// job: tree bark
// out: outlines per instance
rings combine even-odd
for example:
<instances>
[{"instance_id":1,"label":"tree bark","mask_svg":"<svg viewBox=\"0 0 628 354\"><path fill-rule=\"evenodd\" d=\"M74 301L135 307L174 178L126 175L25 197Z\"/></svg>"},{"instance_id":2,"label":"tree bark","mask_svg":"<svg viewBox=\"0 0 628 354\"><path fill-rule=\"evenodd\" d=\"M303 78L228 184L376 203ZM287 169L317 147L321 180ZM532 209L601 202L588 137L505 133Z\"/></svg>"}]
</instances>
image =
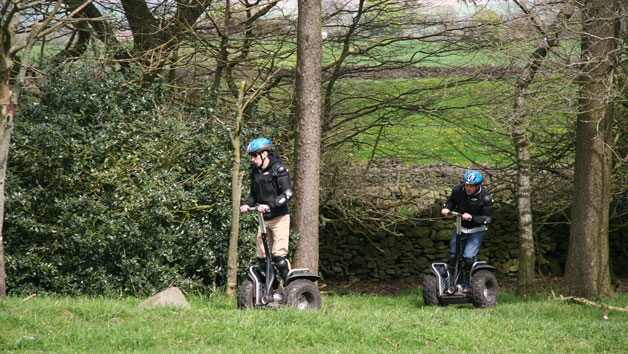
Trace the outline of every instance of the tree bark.
<instances>
[{"instance_id":1,"label":"tree bark","mask_svg":"<svg viewBox=\"0 0 628 354\"><path fill-rule=\"evenodd\" d=\"M16 5L9 2L0 20L0 300L6 296L6 277L3 238L6 174L11 139L14 126L14 116L15 108L18 104L30 59L32 48L35 42L59 26L50 25L61 7L62 1L57 1L42 21L36 21L29 30L24 31L28 33L25 43L18 46L13 46L15 31L18 27L20 11L39 4L35 1L31 4L24 4L19 8L11 8ZM12 57L19 49L23 49L22 56L17 76L13 81L13 86L11 87L11 75L13 64ZM80 11L83 7L79 5L76 11ZM74 16L74 12L66 17L68 18Z\"/></svg>"},{"instance_id":2,"label":"tree bark","mask_svg":"<svg viewBox=\"0 0 628 354\"><path fill-rule=\"evenodd\" d=\"M534 295L536 292L535 271L536 256L533 229L533 218L531 202L531 164L529 140L530 133L526 123L530 118L527 112L527 103L528 89L552 47L558 46L560 32L559 28L573 13L573 9L569 4L561 11L554 22L547 31L542 30L541 21L532 15L530 15L530 19L545 37L543 44L536 49L530 56L527 66L517 81L515 91L514 109L515 113L513 137L513 141L516 151L516 157L518 170L517 191L517 203L520 238L520 251L516 293L520 296ZM520 8L526 13L531 14L521 2L515 1Z\"/></svg>"},{"instance_id":3,"label":"tree bark","mask_svg":"<svg viewBox=\"0 0 628 354\"><path fill-rule=\"evenodd\" d=\"M245 83L243 82L240 88L238 100L238 110L235 123L235 128L232 137L233 155L234 159L232 169L232 204L231 231L228 254L226 295L230 297L235 297L237 286L237 257L238 253L237 249L239 236L239 223L242 186L242 179L243 175L240 170L241 157L240 152L240 141L241 125L244 107L244 95Z\"/></svg>"},{"instance_id":4,"label":"tree bark","mask_svg":"<svg viewBox=\"0 0 628 354\"><path fill-rule=\"evenodd\" d=\"M170 60L172 54L178 50L180 42L186 33L189 33L192 25L208 8L213 0L200 0L191 2L177 1L177 12L171 16L164 16L154 9L155 5L144 0L120 0L131 31L133 35L134 46L132 51L135 61L146 66L151 74L147 76L148 81L152 81L154 74L159 73Z\"/></svg>"},{"instance_id":5,"label":"tree bark","mask_svg":"<svg viewBox=\"0 0 628 354\"><path fill-rule=\"evenodd\" d=\"M11 100L12 93L9 86L9 77L10 67L4 66L6 62L3 57L0 61L0 104L2 104L0 116L1 121L0 126L0 219L0 299L6 298L6 281L5 258L3 243L3 229L5 198L5 191L6 173L10 141L13 132L14 112L14 106Z\"/></svg>"},{"instance_id":6,"label":"tree bark","mask_svg":"<svg viewBox=\"0 0 628 354\"><path fill-rule=\"evenodd\" d=\"M73 57L79 58L87 49L89 41L92 36L92 31L94 37L101 41L114 52L114 59L129 59L129 53L118 40L115 35L115 28L105 18L97 6L93 3L85 4L84 0L70 0L65 3L71 11L81 8L79 15L85 18L87 22L80 22L76 28L80 28L78 41L70 51L65 50L55 55L55 61L60 63L67 59L73 60ZM91 31L85 26L91 26ZM119 63L125 65L124 61Z\"/></svg>"},{"instance_id":7,"label":"tree bark","mask_svg":"<svg viewBox=\"0 0 628 354\"><path fill-rule=\"evenodd\" d=\"M225 1L224 24L224 28L220 33L220 42L219 49L216 60L216 67L209 97L209 100L212 108L215 108L219 104L217 102L219 94L221 82L223 78L223 74L229 61L229 53L228 49L230 38L229 39L230 33L229 29L231 26L231 1Z\"/></svg>"},{"instance_id":8,"label":"tree bark","mask_svg":"<svg viewBox=\"0 0 628 354\"><path fill-rule=\"evenodd\" d=\"M533 234L533 218L531 204L531 187L530 154L527 133L523 134L516 134L515 139L515 143L518 171L517 194L518 222L519 220L520 244L519 267L518 269L516 293L519 296L533 295L536 293L535 274L535 263L536 261L535 246Z\"/></svg>"},{"instance_id":9,"label":"tree bark","mask_svg":"<svg viewBox=\"0 0 628 354\"><path fill-rule=\"evenodd\" d=\"M0 30L0 300L6 298L6 280L5 257L3 242L4 228L3 230L5 199L5 187L8 156L14 121L15 98L11 89L10 83L10 79L13 63L10 52L14 37L14 29L17 27L18 15L10 19L3 19ZM31 51L26 51L29 56Z\"/></svg>"},{"instance_id":10,"label":"tree bark","mask_svg":"<svg viewBox=\"0 0 628 354\"><path fill-rule=\"evenodd\" d=\"M70 43L74 42L72 46L65 49L60 52L54 57L53 61L58 65L66 59L71 58L75 59L79 57L87 50L91 37L91 33L87 22L78 22L74 30L74 34L70 40ZM75 42L74 41L74 36L78 37Z\"/></svg>"},{"instance_id":11,"label":"tree bark","mask_svg":"<svg viewBox=\"0 0 628 354\"><path fill-rule=\"evenodd\" d=\"M295 162L296 169L295 188L294 229L301 234L294 257L295 267L306 267L318 274L318 233L320 166L320 154L321 132L320 126L321 106L321 101L322 19L322 13L321 0L299 0L298 5L297 47L296 110L297 123L296 127Z\"/></svg>"},{"instance_id":12,"label":"tree bark","mask_svg":"<svg viewBox=\"0 0 628 354\"><path fill-rule=\"evenodd\" d=\"M610 146L614 115L610 94L614 75L613 67L616 62L618 23L618 1L591 0L583 2L583 33L581 37L581 57L583 62L579 85L580 94L576 133L576 153L575 157L573 205L569 245L565 272L566 290L568 295L592 298L608 298L614 296L610 281L608 236L612 156Z\"/></svg>"}]
</instances>

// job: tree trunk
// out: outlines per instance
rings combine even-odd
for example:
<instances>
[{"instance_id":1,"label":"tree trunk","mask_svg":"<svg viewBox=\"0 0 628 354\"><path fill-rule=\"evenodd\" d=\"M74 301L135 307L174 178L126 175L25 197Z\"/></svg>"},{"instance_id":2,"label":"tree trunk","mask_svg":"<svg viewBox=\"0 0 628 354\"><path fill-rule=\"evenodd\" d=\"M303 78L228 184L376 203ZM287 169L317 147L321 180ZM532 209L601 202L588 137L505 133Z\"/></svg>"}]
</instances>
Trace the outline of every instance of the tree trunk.
<instances>
[{"instance_id":1,"label":"tree trunk","mask_svg":"<svg viewBox=\"0 0 628 354\"><path fill-rule=\"evenodd\" d=\"M530 133L527 124L529 119L527 97L529 88L551 48L559 45L560 27L573 15L573 8L568 3L561 11L548 30L543 31L544 39L543 44L531 53L527 66L517 81L515 92L514 108L515 114L513 134L513 142L515 147L518 171L517 192L517 203L520 238L520 251L516 293L520 296L534 295L536 293L535 274L536 257L533 230L533 219L531 201L531 164L529 140ZM537 28L541 29L540 23L542 22L531 14L530 21L539 24ZM526 13L533 13L524 8L524 4L517 1L517 5Z\"/></svg>"},{"instance_id":2,"label":"tree trunk","mask_svg":"<svg viewBox=\"0 0 628 354\"><path fill-rule=\"evenodd\" d=\"M231 21L231 4L230 0L225 1L224 25L224 29L218 33L220 34L220 42L219 49L217 56L217 60L216 67L209 97L210 104L212 108L216 108L218 105L218 100L220 89L220 85L223 78L223 73L229 62L229 51L228 51Z\"/></svg>"},{"instance_id":3,"label":"tree trunk","mask_svg":"<svg viewBox=\"0 0 628 354\"><path fill-rule=\"evenodd\" d=\"M517 277L516 295L521 296L535 295L536 291L535 276L535 266L536 258L533 231L533 218L531 204L531 179L529 137L526 127L526 120L530 119L527 114L526 90L532 81L544 56L535 55L539 51L535 51L523 75L519 78L515 92L515 100L514 109L515 113L513 137L513 142L515 147L518 172L518 176L516 193L519 228L520 252Z\"/></svg>"},{"instance_id":4,"label":"tree trunk","mask_svg":"<svg viewBox=\"0 0 628 354\"><path fill-rule=\"evenodd\" d=\"M566 291L568 295L593 298L606 298L614 296L610 283L608 236L612 157L609 145L611 138L614 115L613 106L609 96L612 89L613 76L612 65L616 63L617 37L617 1L592 0L584 2L583 15L583 33L581 37L581 57L583 62L580 84L579 112L577 121L573 205L569 246L565 271Z\"/></svg>"},{"instance_id":5,"label":"tree trunk","mask_svg":"<svg viewBox=\"0 0 628 354\"><path fill-rule=\"evenodd\" d=\"M30 33L27 29L26 44L23 49L21 60L17 77L13 81L12 88L10 76L14 64L11 58L14 53L13 43L15 31L18 27L20 12L37 4L21 4L19 8L13 8L16 4L9 2L5 4L8 10L0 20L0 299L6 297L6 281L5 262L3 242L3 230L5 198L6 172L10 146L10 141L13 133L15 108L19 102L34 43L45 36L45 31L57 14L63 2L59 1L54 4L44 21L37 21L30 29Z\"/></svg>"},{"instance_id":6,"label":"tree trunk","mask_svg":"<svg viewBox=\"0 0 628 354\"><path fill-rule=\"evenodd\" d=\"M296 108L297 123L296 130L295 163L296 168L295 179L295 189L294 226L296 231L300 233L300 237L294 257L295 267L306 267L311 269L314 273L318 273L318 233L320 166L320 153L321 131L320 126L321 104L321 76L322 40L321 33L322 17L321 0L299 0L298 5L297 49Z\"/></svg>"},{"instance_id":7,"label":"tree trunk","mask_svg":"<svg viewBox=\"0 0 628 354\"><path fill-rule=\"evenodd\" d=\"M13 94L10 85L10 77L13 64L9 50L11 48L14 36L14 29L17 28L17 15L5 22L6 19L2 19L2 28L0 28L0 300L6 298L6 278L4 244L3 236L4 232L3 225L4 220L5 192L6 173L10 142L13 130L15 102L16 98ZM27 47L24 55L30 55L30 48Z\"/></svg>"},{"instance_id":8,"label":"tree trunk","mask_svg":"<svg viewBox=\"0 0 628 354\"><path fill-rule=\"evenodd\" d=\"M10 141L13 132L14 112L14 106L11 100L12 93L9 87L9 75L10 69L5 66L5 60L1 59L2 63L0 69L0 103L2 106L0 110L0 174L0 299L6 298L6 281L5 258L3 242L3 229L5 198L5 191L6 173Z\"/></svg>"},{"instance_id":9,"label":"tree trunk","mask_svg":"<svg viewBox=\"0 0 628 354\"><path fill-rule=\"evenodd\" d=\"M530 154L527 133L520 134L515 134L515 141L518 169L517 196L517 202L520 239L520 250L516 294L520 296L534 295L536 293L535 274L535 245L533 235L533 220L531 204L530 182L531 178L530 165Z\"/></svg>"},{"instance_id":10,"label":"tree trunk","mask_svg":"<svg viewBox=\"0 0 628 354\"><path fill-rule=\"evenodd\" d=\"M238 253L237 249L239 236L239 224L242 184L242 179L243 175L240 170L241 157L240 154L240 142L241 124L244 106L244 94L245 84L243 82L240 88L238 100L238 112L236 118L234 131L232 135L233 156L234 158L232 169L232 206L231 231L228 254L227 277L227 281L226 292L227 296L232 297L236 296L237 282L237 257Z\"/></svg>"}]
</instances>

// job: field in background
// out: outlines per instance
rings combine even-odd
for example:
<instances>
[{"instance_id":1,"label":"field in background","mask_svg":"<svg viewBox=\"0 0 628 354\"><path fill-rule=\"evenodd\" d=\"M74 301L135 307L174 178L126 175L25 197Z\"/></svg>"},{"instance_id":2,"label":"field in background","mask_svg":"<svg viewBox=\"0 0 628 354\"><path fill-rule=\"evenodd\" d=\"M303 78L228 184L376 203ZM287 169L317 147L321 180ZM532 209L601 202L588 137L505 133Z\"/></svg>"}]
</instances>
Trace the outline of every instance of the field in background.
<instances>
[{"instance_id":1,"label":"field in background","mask_svg":"<svg viewBox=\"0 0 628 354\"><path fill-rule=\"evenodd\" d=\"M466 166L472 161L497 166L509 165L515 157L512 139L512 99L513 89L507 83L496 81L475 81L463 82L461 77L423 78L408 77L396 79L352 79L344 81L339 93L347 96L345 110L351 112L388 101L394 108L380 108L342 127L348 129L373 123L377 124L355 137L348 154L356 161L365 162L373 157L373 147L378 146L374 157L396 158L407 164L418 165L442 162ZM531 135L530 148L533 159L543 160L548 156L542 151L561 151L569 148L571 139L567 134L574 131L574 114L570 114L568 104L569 88L557 89L541 84L538 97L530 102L530 112L526 122L526 128ZM402 110L396 109L397 104L411 109Z\"/></svg>"},{"instance_id":2,"label":"field in background","mask_svg":"<svg viewBox=\"0 0 628 354\"><path fill-rule=\"evenodd\" d=\"M425 103L430 110L410 111L379 110L362 118L359 124L370 123L381 124L367 130L358 137L349 154L353 159L363 162L372 158L373 147L377 146L376 157L397 158L408 164L420 165L443 161L454 164L468 165L470 159L485 163L494 164L498 156L492 155L485 146L474 144L465 133L465 129L471 129L468 117L473 117L472 123L488 129L483 133L489 135L491 124L485 117L491 106L479 107L474 105L474 96L482 95L482 90L487 92L496 85L486 82L482 82L435 89L430 88L444 83L446 79L436 78L431 79L406 78L385 80L351 80L341 93L355 97L364 97L352 101L352 106L347 108L351 110L374 103L376 99L388 98L392 100L401 93L410 90L419 90L415 97L406 98L406 104L414 104L419 106ZM495 142L499 142L500 136L496 134L490 139ZM460 151L469 155L465 157Z\"/></svg>"}]
</instances>

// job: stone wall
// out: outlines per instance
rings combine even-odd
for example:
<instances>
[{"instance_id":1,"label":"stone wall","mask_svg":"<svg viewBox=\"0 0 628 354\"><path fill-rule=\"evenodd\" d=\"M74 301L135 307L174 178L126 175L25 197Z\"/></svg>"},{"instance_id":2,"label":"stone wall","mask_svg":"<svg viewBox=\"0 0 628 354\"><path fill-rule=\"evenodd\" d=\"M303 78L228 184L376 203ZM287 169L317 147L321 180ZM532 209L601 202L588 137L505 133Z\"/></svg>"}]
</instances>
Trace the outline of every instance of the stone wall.
<instances>
[{"instance_id":1,"label":"stone wall","mask_svg":"<svg viewBox=\"0 0 628 354\"><path fill-rule=\"evenodd\" d=\"M433 262L446 262L447 252L453 229L453 219L438 217L441 206L435 203L430 210L433 217L396 224L395 234L382 231L368 232L368 223L352 224L339 220L327 220L319 232L320 270L326 278L355 278L377 280L394 279L415 280L419 278L422 271ZM496 209L494 222L485 235L478 259L487 261L497 268L498 276L515 276L518 269L519 242L515 210ZM557 222L547 224L535 230L538 266L545 274L562 275L566 259L569 235L569 224ZM610 235L610 251L612 272L617 275L628 275L628 227L619 228L611 227L614 231Z\"/></svg>"},{"instance_id":2,"label":"stone wall","mask_svg":"<svg viewBox=\"0 0 628 354\"><path fill-rule=\"evenodd\" d=\"M409 167L391 163L348 174L342 176L347 188L343 194L353 201L351 207L358 210L349 217L332 207L323 210L324 221L321 225L319 236L320 270L326 278L357 278L374 280L395 279L419 279L423 270L433 262L446 262L448 247L453 231L453 218L440 217L440 211L454 184L458 183L466 169L442 165L433 165L425 167ZM498 275L515 275L518 269L519 243L516 211L511 202L511 189L490 182L497 172L482 170L486 177L486 185L496 200L494 221L485 235L478 259L487 261L497 268ZM569 224L564 215L549 218L543 215L534 215L538 225L535 229L538 267L545 273L561 275L564 270L569 236ZM628 228L616 224L611 229L610 239L612 271L617 274L628 274ZM371 217L376 209L379 217ZM390 221L383 225L382 219Z\"/></svg>"}]
</instances>

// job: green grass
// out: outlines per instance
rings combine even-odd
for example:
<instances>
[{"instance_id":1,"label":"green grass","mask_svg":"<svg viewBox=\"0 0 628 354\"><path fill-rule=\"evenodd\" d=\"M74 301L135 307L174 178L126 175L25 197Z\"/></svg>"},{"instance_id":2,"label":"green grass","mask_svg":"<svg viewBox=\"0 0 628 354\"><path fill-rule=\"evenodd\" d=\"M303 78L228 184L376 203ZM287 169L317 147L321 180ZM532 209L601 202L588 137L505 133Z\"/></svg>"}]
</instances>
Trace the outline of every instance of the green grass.
<instances>
[{"instance_id":1,"label":"green grass","mask_svg":"<svg viewBox=\"0 0 628 354\"><path fill-rule=\"evenodd\" d=\"M416 291L397 296L349 295L323 297L323 309L319 312L301 312L294 309L243 311L236 308L235 301L220 295L207 299L191 297L191 310L168 308L136 309L141 299L125 299L37 297L25 302L12 296L0 304L0 346L2 352L147 352L233 353L250 352L361 353L384 352L531 352L535 353L596 352L625 352L628 348L628 338L625 334L628 313L612 312L604 319L602 309L564 303L544 296L522 299L503 292L496 310L476 310L470 304L444 307L424 307ZM608 303L621 307L628 303L628 294L622 292L618 299Z\"/></svg>"},{"instance_id":2,"label":"green grass","mask_svg":"<svg viewBox=\"0 0 628 354\"><path fill-rule=\"evenodd\" d=\"M411 105L420 105L424 107L415 112L393 108L381 108L360 118L357 122L351 122L344 127L375 123L379 124L389 122L383 129L379 126L368 129L354 139L358 142L350 152L350 156L357 161L365 161L371 158L373 146L377 146L377 156L398 158L407 163L414 164L421 164L444 161L456 164L468 164L469 159L458 152L463 150L471 159L491 164L496 157L489 152L484 145L474 143L465 130L474 130L470 123L489 128L493 123L487 120L487 112L494 107L488 104L482 107L472 106L479 103L474 97L484 97L486 92L494 93L497 85L491 82L481 82L446 85L457 79L432 78L428 79L412 78L383 80L347 80L339 91L350 98L347 111L357 111L364 107L377 104L384 99L390 102ZM479 132L497 145L500 138L497 134L491 135L490 130Z\"/></svg>"},{"instance_id":3,"label":"green grass","mask_svg":"<svg viewBox=\"0 0 628 354\"><path fill-rule=\"evenodd\" d=\"M513 90L506 81L465 81L462 77L445 78L412 78L372 80L354 79L342 81L338 91L339 97L344 98L344 111L349 112L367 111L369 107L377 106L378 109L363 115L358 119L344 124L341 128L353 133L358 127L376 123L374 127L365 130L355 137L348 153L352 159L363 162L372 158L373 145L378 147L375 157L387 157L400 159L407 164L419 165L442 161L466 166L471 160L495 166L508 165L514 158L514 149L511 137L513 126L512 98ZM543 159L548 142L551 150L561 150L555 144L556 138L573 128L573 116L565 112L566 108L563 104L567 90L555 90L535 87L541 97L530 103L530 112L525 125L534 138L530 141L530 150L539 159ZM409 107L414 105L415 109L399 110L396 106ZM382 103L388 102L390 107Z\"/></svg>"},{"instance_id":4,"label":"green grass","mask_svg":"<svg viewBox=\"0 0 628 354\"><path fill-rule=\"evenodd\" d=\"M496 48L465 50L459 46L445 41L441 42L421 41L404 41L394 42L372 51L369 56L352 56L345 61L349 66L370 65L380 65L382 61L394 59L399 62L413 62L417 67L456 66L502 65L506 64L504 57L495 55ZM323 41L322 61L323 65L334 62L340 54L343 42ZM358 48L367 48L381 41L377 39L354 41L351 49L356 52Z\"/></svg>"}]
</instances>

